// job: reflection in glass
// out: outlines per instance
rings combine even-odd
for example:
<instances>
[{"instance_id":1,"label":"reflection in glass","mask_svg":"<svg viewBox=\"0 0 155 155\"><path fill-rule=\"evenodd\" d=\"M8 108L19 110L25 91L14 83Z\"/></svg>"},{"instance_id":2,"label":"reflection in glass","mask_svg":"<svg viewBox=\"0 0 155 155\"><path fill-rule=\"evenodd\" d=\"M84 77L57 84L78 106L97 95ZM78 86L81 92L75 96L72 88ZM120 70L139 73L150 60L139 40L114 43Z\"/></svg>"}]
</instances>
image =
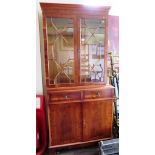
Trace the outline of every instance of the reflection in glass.
<instances>
[{"instance_id":1,"label":"reflection in glass","mask_svg":"<svg viewBox=\"0 0 155 155\"><path fill-rule=\"evenodd\" d=\"M80 72L81 82L103 82L104 78L104 20L98 19L81 19L80 26L81 37L80 40Z\"/></svg>"},{"instance_id":2,"label":"reflection in glass","mask_svg":"<svg viewBox=\"0 0 155 155\"><path fill-rule=\"evenodd\" d=\"M74 81L74 46L73 31L74 33L73 25L73 21L72 19L58 18L47 18L47 30L48 56L48 68L49 78L50 84L69 83L73 83Z\"/></svg>"}]
</instances>

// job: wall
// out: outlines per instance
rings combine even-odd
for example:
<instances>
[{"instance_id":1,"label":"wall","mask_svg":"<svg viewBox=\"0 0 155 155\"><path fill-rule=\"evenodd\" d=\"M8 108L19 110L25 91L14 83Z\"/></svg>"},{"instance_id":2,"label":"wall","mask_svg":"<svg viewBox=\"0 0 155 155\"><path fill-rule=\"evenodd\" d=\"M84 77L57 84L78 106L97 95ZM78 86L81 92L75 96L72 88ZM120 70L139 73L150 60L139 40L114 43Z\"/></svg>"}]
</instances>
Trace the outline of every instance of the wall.
<instances>
[{"instance_id":1,"label":"wall","mask_svg":"<svg viewBox=\"0 0 155 155\"><path fill-rule=\"evenodd\" d=\"M42 72L41 65L42 67L41 62L41 55L40 50L41 52L40 48L41 50L40 46L40 42L39 27L39 22L38 15L38 11L37 11L36 26L36 32L37 30L36 35L37 33L36 39L37 43L36 41L36 94L43 94L43 90L42 77Z\"/></svg>"},{"instance_id":2,"label":"wall","mask_svg":"<svg viewBox=\"0 0 155 155\"><path fill-rule=\"evenodd\" d=\"M38 0L37 3L37 7L36 11L37 11L36 27L37 32L37 36L36 41L37 39L36 47L37 45L36 58L36 93L39 94L43 94L44 86L44 79L41 79L45 77L43 76L42 78L42 76L44 73L44 67L43 46L43 41L42 24L42 20L41 9L39 3L39 2L43 2L60 3L77 4L88 4L88 1L91 6L94 2L94 0ZM119 13L118 7L118 3L115 2L115 0L104 1L104 2L100 0L95 0L95 4L103 5L112 6L110 11L109 14L112 15L118 15Z\"/></svg>"}]
</instances>

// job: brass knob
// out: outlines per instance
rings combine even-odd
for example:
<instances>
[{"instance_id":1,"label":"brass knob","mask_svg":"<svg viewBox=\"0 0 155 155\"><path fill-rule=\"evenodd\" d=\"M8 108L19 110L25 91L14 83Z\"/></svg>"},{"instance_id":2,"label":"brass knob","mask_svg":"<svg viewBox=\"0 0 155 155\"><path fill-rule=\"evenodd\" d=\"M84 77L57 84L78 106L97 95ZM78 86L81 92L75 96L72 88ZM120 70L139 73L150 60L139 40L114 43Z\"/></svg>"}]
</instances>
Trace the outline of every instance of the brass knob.
<instances>
[{"instance_id":1,"label":"brass knob","mask_svg":"<svg viewBox=\"0 0 155 155\"><path fill-rule=\"evenodd\" d=\"M66 99L68 99L68 96L66 95L63 97Z\"/></svg>"},{"instance_id":2,"label":"brass knob","mask_svg":"<svg viewBox=\"0 0 155 155\"><path fill-rule=\"evenodd\" d=\"M97 92L96 95L97 96L99 97L100 96L100 92Z\"/></svg>"}]
</instances>

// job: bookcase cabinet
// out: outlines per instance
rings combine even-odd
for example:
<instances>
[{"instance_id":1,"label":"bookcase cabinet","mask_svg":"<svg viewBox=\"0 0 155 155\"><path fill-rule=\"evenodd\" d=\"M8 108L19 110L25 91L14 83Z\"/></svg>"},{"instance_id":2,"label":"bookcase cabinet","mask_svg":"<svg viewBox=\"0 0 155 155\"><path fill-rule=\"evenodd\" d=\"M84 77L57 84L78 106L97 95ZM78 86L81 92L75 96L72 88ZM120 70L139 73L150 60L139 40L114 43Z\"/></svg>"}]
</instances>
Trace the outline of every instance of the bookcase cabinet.
<instances>
[{"instance_id":1,"label":"bookcase cabinet","mask_svg":"<svg viewBox=\"0 0 155 155\"><path fill-rule=\"evenodd\" d=\"M93 142L105 139L110 139L112 135L113 108L114 94L114 88L107 84L107 64L108 42L108 14L110 7L90 7L82 5L68 4L40 3L42 11L43 22L44 50L44 58L46 91L46 96L48 116L49 136L49 147L63 147L67 146Z\"/></svg>"}]
</instances>

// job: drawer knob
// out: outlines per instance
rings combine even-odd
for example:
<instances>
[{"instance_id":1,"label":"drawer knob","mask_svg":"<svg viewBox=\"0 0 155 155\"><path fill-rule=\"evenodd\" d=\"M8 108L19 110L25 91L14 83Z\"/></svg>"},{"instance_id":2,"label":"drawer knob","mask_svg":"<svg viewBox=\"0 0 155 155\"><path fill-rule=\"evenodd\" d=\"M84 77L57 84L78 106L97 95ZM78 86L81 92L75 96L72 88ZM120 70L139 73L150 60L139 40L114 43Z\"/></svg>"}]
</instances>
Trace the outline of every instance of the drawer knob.
<instances>
[{"instance_id":1,"label":"drawer knob","mask_svg":"<svg viewBox=\"0 0 155 155\"><path fill-rule=\"evenodd\" d=\"M68 96L66 95L63 97L66 99L68 99Z\"/></svg>"},{"instance_id":2,"label":"drawer knob","mask_svg":"<svg viewBox=\"0 0 155 155\"><path fill-rule=\"evenodd\" d=\"M100 92L97 92L96 95L97 96L99 97L100 96Z\"/></svg>"}]
</instances>

